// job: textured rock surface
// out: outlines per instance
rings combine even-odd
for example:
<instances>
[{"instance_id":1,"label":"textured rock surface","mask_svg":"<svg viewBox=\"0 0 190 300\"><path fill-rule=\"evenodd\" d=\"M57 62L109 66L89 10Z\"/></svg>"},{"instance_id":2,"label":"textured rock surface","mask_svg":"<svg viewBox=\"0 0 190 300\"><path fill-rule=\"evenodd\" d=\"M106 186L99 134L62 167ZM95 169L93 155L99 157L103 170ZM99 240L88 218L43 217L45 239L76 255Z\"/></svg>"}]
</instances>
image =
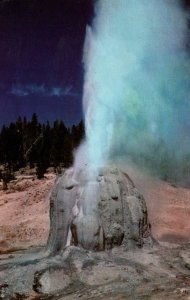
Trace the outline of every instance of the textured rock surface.
<instances>
[{"instance_id":1,"label":"textured rock surface","mask_svg":"<svg viewBox=\"0 0 190 300\"><path fill-rule=\"evenodd\" d=\"M97 178L91 179L84 170L73 179L72 170L68 170L58 181L51 197L51 231L47 249L30 249L25 252L21 252L17 257L0 260L0 299L36 299L60 299L69 300L80 299L85 300L94 299L167 299L171 300L178 299L190 299L190 282L189 263L190 244L184 245L172 249L161 246L157 243L148 244L151 240L147 218L146 206L143 198L138 192L127 175L114 168L103 169ZM84 249L80 246L91 249L112 248L111 250L97 252ZM148 246L141 248L135 247L147 242ZM78 248L74 245L65 248L65 244L78 244Z\"/></svg>"},{"instance_id":2,"label":"textured rock surface","mask_svg":"<svg viewBox=\"0 0 190 300\"><path fill-rule=\"evenodd\" d=\"M142 246L145 241L151 240L147 215L147 210L145 200L135 187L133 183L127 175L119 170L115 167L108 167L101 170L98 176L94 177L89 176L86 169L81 170L75 178L72 169L67 170L62 177L60 177L52 193L50 205L50 213L51 223L50 234L48 244L48 250L51 254L59 251L67 245L71 245L80 246L86 249L95 250L100 250L109 249L117 245L123 244L128 248L138 246Z\"/></svg>"}]
</instances>

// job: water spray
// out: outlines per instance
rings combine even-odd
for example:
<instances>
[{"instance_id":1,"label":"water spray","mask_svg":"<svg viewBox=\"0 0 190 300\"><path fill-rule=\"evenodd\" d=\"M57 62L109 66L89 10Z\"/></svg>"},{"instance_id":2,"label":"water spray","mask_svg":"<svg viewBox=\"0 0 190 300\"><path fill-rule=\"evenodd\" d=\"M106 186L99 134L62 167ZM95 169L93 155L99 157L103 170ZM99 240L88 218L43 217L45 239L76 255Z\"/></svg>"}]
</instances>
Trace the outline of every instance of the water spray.
<instances>
[{"instance_id":1,"label":"water spray","mask_svg":"<svg viewBox=\"0 0 190 300\"><path fill-rule=\"evenodd\" d=\"M187 40L188 26L188 16L178 1L160 0L144 0L140 1L136 0L99 0L95 8L95 16L92 27L87 26L84 50L84 59L85 77L83 103L85 116L86 138L85 147L83 144L83 159L90 169L96 171L110 162L115 162L119 158L129 158L139 164L143 164L148 168L156 170L158 174L173 173L181 161L188 155L190 147L189 129L190 125L190 87L189 83L190 73L190 63L189 56L185 48Z\"/></svg>"}]
</instances>

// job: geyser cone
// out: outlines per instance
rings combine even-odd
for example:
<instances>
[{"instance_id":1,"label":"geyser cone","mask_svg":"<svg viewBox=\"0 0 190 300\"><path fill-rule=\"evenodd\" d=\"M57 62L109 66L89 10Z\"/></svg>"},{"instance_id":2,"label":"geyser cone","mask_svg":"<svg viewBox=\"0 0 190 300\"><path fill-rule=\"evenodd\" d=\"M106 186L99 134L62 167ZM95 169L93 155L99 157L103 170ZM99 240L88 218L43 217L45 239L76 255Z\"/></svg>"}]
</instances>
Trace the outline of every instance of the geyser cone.
<instances>
[{"instance_id":1,"label":"geyser cone","mask_svg":"<svg viewBox=\"0 0 190 300\"><path fill-rule=\"evenodd\" d=\"M144 242L151 242L150 228L147 215L147 210L145 200L135 187L128 175L122 172L117 167L106 167L101 170L97 176L89 178L87 169L81 169L74 181L73 178L73 169L67 170L57 183L52 194L51 201L51 225L48 248L51 253L55 253L61 250L67 245L74 245L82 247L86 249L95 250L100 250L109 249L115 246L124 245L128 248L143 246Z\"/></svg>"}]
</instances>

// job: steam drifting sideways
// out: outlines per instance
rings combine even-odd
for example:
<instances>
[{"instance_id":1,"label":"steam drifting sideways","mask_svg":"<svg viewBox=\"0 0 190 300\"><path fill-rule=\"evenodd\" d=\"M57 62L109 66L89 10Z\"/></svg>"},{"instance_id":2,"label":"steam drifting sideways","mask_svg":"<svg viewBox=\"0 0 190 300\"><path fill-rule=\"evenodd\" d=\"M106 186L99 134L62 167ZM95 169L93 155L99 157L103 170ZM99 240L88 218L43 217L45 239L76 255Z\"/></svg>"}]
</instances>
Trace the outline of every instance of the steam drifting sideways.
<instances>
[{"instance_id":1,"label":"steam drifting sideways","mask_svg":"<svg viewBox=\"0 0 190 300\"><path fill-rule=\"evenodd\" d=\"M115 162L118 158L127 157L154 170L158 174L167 177L176 176L180 177L184 170L183 162L187 162L190 151L190 87L189 83L190 73L190 60L187 51L188 15L177 0L116 0L99 0L96 6L95 15L92 27L87 27L86 39L84 49L85 78L83 103L84 107L86 131L86 141L76 156L76 166L80 165L81 151L86 153L88 169L97 170L111 161Z\"/></svg>"}]
</instances>

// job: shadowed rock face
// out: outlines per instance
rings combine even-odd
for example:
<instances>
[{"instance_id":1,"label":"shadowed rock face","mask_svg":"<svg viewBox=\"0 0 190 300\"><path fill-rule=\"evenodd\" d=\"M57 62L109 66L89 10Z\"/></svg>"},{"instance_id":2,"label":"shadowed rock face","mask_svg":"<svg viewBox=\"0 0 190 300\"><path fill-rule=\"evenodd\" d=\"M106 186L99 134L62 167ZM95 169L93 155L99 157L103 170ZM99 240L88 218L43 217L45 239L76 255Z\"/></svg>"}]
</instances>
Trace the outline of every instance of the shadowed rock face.
<instances>
[{"instance_id":1,"label":"shadowed rock face","mask_svg":"<svg viewBox=\"0 0 190 300\"><path fill-rule=\"evenodd\" d=\"M81 170L73 180L73 169L68 169L58 181L51 195L51 206L50 211L51 225L48 243L48 250L52 255L61 250L67 245L71 245L80 246L86 249L93 250L105 250L122 244L129 248L138 246L142 246L145 241L151 240L145 200L135 187L128 175L122 172L115 167L108 167L102 169L96 177L89 176L86 169Z\"/></svg>"}]
</instances>

